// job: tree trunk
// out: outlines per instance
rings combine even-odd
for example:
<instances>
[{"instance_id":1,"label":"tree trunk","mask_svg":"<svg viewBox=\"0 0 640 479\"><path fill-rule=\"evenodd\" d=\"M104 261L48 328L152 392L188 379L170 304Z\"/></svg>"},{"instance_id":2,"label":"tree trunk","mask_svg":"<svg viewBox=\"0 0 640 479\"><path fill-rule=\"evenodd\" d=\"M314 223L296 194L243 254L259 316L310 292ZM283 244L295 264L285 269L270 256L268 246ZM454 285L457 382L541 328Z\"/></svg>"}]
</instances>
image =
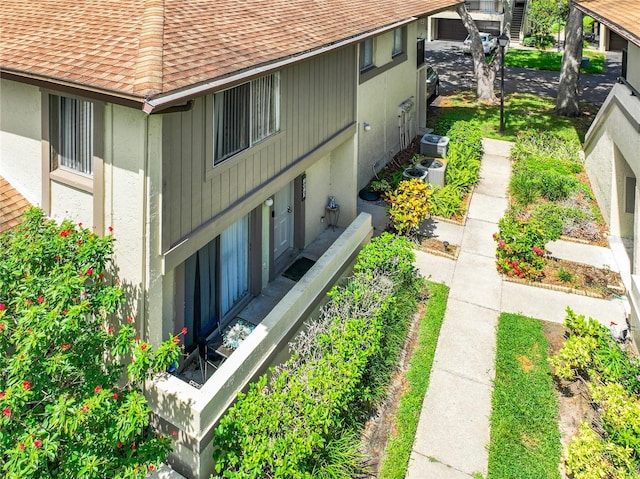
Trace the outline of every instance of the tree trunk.
<instances>
[{"instance_id":1,"label":"tree trunk","mask_svg":"<svg viewBox=\"0 0 640 479\"><path fill-rule=\"evenodd\" d=\"M582 47L583 13L579 10L575 8L571 0L569 3L569 15L567 23L565 27L565 47L560 75L556 107L556 113L561 116L572 117L580 116L579 95L580 67L582 56Z\"/></svg>"},{"instance_id":2,"label":"tree trunk","mask_svg":"<svg viewBox=\"0 0 640 479\"><path fill-rule=\"evenodd\" d=\"M456 10L459 15L472 40L471 47L471 53L473 58L474 68L474 74L477 84L477 101L487 103L497 103L497 98L494 91L494 84L496 73L496 65L499 65L500 55L496 54L490 63L487 63L480 38L478 29L473 19L467 10L465 4L461 3Z\"/></svg>"},{"instance_id":3,"label":"tree trunk","mask_svg":"<svg viewBox=\"0 0 640 479\"><path fill-rule=\"evenodd\" d=\"M511 27L513 15L513 7L516 0L503 0L503 32L507 34L510 38Z\"/></svg>"}]
</instances>

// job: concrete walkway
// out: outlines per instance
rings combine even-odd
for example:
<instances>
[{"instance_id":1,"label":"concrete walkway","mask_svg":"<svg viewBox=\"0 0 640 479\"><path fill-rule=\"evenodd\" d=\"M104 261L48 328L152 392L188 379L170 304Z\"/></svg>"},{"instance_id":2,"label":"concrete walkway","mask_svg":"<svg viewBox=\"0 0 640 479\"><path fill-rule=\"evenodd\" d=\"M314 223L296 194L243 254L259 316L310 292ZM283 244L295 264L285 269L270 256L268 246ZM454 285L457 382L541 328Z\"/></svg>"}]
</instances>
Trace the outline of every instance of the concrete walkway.
<instances>
[{"instance_id":1,"label":"concrete walkway","mask_svg":"<svg viewBox=\"0 0 640 479\"><path fill-rule=\"evenodd\" d=\"M417 265L423 275L434 281L443 282L450 286L449 300L436 351L429 388L424 401L406 479L470 479L474 473L487 474L490 431L489 423L495 364L496 325L501 312L510 312L556 322L563 322L566 307L570 306L578 313L596 318L607 324L612 319L622 321L625 315L625 306L622 300L603 300L503 281L495 267L495 243L491 237L508 204L506 193L510 171L508 156L511 143L485 139L480 183L473 194L465 227L441 223L435 224L436 236L462 247L456 261L417 251ZM614 262L607 249L580 245L578 254L581 262L601 266L605 263L614 269ZM573 243L555 242L552 250L555 257L572 256L578 251Z\"/></svg>"}]
</instances>

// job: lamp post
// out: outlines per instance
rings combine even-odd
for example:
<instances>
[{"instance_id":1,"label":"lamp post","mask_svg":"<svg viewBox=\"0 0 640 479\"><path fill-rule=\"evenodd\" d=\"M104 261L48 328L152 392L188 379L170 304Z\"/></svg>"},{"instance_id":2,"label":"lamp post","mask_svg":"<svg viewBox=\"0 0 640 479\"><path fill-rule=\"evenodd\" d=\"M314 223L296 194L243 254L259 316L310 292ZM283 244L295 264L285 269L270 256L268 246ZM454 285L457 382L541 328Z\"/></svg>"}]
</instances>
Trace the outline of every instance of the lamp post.
<instances>
[{"instance_id":1,"label":"lamp post","mask_svg":"<svg viewBox=\"0 0 640 479\"><path fill-rule=\"evenodd\" d=\"M503 32L497 39L499 45L501 50L501 87L500 110L500 125L499 132L501 135L504 134L504 64L505 48L509 42L509 37Z\"/></svg>"},{"instance_id":2,"label":"lamp post","mask_svg":"<svg viewBox=\"0 0 640 479\"><path fill-rule=\"evenodd\" d=\"M558 13L558 22L557 43L557 51L560 52L560 36L561 20L561 16L563 4L560 2L557 3Z\"/></svg>"}]
</instances>

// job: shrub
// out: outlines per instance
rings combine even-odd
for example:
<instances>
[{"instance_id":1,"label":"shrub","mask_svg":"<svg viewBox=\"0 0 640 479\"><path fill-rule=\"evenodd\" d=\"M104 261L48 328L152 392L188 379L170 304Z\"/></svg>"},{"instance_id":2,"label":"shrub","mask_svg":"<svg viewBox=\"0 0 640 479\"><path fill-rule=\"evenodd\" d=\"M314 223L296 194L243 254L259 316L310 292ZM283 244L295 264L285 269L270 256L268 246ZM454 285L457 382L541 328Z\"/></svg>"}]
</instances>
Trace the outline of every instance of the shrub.
<instances>
[{"instance_id":1,"label":"shrub","mask_svg":"<svg viewBox=\"0 0 640 479\"><path fill-rule=\"evenodd\" d=\"M553 36L548 34L544 35L543 34L539 35L529 35L523 38L522 42L523 46L539 48L540 49L547 49L551 47L555 44L555 40Z\"/></svg>"},{"instance_id":2,"label":"shrub","mask_svg":"<svg viewBox=\"0 0 640 479\"><path fill-rule=\"evenodd\" d=\"M628 478L637 478L640 465L640 403L638 399L640 366L637 357L622 348L620 344L613 340L607 329L591 318L586 321L584 315L577 315L568 307L565 325L569 331L569 336L556 356L548 359L560 379L573 379L577 376L587 382L587 388L598 415L592 422L598 425L599 434L586 423L581 425L578 435L573 438L568 446L565 459L568 472L576 479L587 479L603 477Z\"/></svg>"},{"instance_id":3,"label":"shrub","mask_svg":"<svg viewBox=\"0 0 640 479\"><path fill-rule=\"evenodd\" d=\"M458 190L456 190L455 186L447 184L442 188L436 189L431 196L429 200L429 210L430 214L448 218L454 217L461 214L463 210L463 204Z\"/></svg>"},{"instance_id":4,"label":"shrub","mask_svg":"<svg viewBox=\"0 0 640 479\"><path fill-rule=\"evenodd\" d=\"M342 288L335 287L329 294L330 300L322 310L319 318L310 321L305 329L291 344L292 357L250 386L247 393L240 393L236 402L223 417L214 434L214 460L217 473L226 478L251 478L274 477L306 478L327 477L348 479L361 473L361 459L357 447L357 428L353 418L364 417L363 410L377 398L376 382L387 383L378 376L382 361L393 362L397 359L399 338L406 334L407 308L415 300L418 281L411 265L414 259L410 241L384 233L364 249L358 257L353 278Z\"/></svg>"},{"instance_id":5,"label":"shrub","mask_svg":"<svg viewBox=\"0 0 640 479\"><path fill-rule=\"evenodd\" d=\"M529 280L536 280L541 278L543 274L542 270L546 261L545 257L546 253L545 246L548 241L559 239L560 225L544 230L539 223L531 220L525 221L517 219L511 214L506 214L499 222L499 232L493 236L498 245L496 253L497 261L497 271L510 277L517 277Z\"/></svg>"},{"instance_id":6,"label":"shrub","mask_svg":"<svg viewBox=\"0 0 640 479\"><path fill-rule=\"evenodd\" d=\"M510 152L512 159L517 162L531 158L535 163L548 160L555 160L562 163L575 163L581 172L582 168L579 154L581 147L574 137L568 139L549 132L530 130L526 130L518 133L515 143ZM548 168L545 164L544 168Z\"/></svg>"},{"instance_id":7,"label":"shrub","mask_svg":"<svg viewBox=\"0 0 640 479\"><path fill-rule=\"evenodd\" d=\"M133 317L121 322L116 315L125 298L123 289L112 275L110 263L114 240L111 236L100 237L87 229L66 220L59 224L44 218L42 211L35 208L27 211L24 222L0 237L0 407L0 467L6 478L112 478L116 477L141 478L165 459L171 447L171 440L156 434L150 427L150 409L141 390L142 383L153 371L164 370L180 357L179 338L172 337L155 349L134 334ZM124 363L121 358L131 358L132 362Z\"/></svg>"},{"instance_id":8,"label":"shrub","mask_svg":"<svg viewBox=\"0 0 640 479\"><path fill-rule=\"evenodd\" d=\"M480 127L476 122L470 121L457 121L451 125L446 134L452 145L464 145L468 150L469 159L481 159L482 155L482 131Z\"/></svg>"},{"instance_id":9,"label":"shrub","mask_svg":"<svg viewBox=\"0 0 640 479\"><path fill-rule=\"evenodd\" d=\"M412 236L416 234L420 223L427 218L429 211L429 198L432 191L423 180L416 179L401 181L396 190L387 194L387 198L391 205L388 211L392 227L400 234Z\"/></svg>"}]
</instances>

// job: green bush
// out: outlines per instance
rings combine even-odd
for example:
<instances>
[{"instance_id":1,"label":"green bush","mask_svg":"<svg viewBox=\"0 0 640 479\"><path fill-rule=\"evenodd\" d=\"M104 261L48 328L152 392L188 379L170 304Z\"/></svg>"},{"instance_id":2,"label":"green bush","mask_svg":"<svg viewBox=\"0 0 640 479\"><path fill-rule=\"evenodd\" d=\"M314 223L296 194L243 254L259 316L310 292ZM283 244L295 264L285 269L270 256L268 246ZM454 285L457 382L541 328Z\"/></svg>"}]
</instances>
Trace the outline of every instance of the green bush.
<instances>
[{"instance_id":1,"label":"green bush","mask_svg":"<svg viewBox=\"0 0 640 479\"><path fill-rule=\"evenodd\" d=\"M548 165L547 169L543 169L538 166L532 166L532 161L527 160L518 162L514 167L512 176L509 187L511 194L519 205L525 206L534 202L540 197L542 197L551 201L556 201L565 199L578 190L580 183L572 174L567 174L561 173L554 169L552 164ZM563 165L558 165L561 170L564 170ZM549 163L556 163L551 160Z\"/></svg>"},{"instance_id":2,"label":"green bush","mask_svg":"<svg viewBox=\"0 0 640 479\"><path fill-rule=\"evenodd\" d=\"M515 143L511 150L511 158L517 162L529 158L533 158L536 163L545 159L551 159L563 162L567 161L578 164L580 168L578 171L582 171L582 166L579 152L581 147L578 141L573 137L569 139L547 131L524 130L518 133Z\"/></svg>"},{"instance_id":3,"label":"green bush","mask_svg":"<svg viewBox=\"0 0 640 479\"><path fill-rule=\"evenodd\" d=\"M524 37L522 43L523 46L539 48L540 49L547 49L553 46L556 42L555 38L551 35L529 35Z\"/></svg>"},{"instance_id":4,"label":"green bush","mask_svg":"<svg viewBox=\"0 0 640 479\"><path fill-rule=\"evenodd\" d=\"M386 383L401 348L411 310L415 309L418 281L412 265L414 258L410 242L405 238L397 238L387 233L373 240L358 257L354 276L345 287L335 288L329 294L330 299L318 319L310 321L304 333L298 336L291 346L294 353L290 359L250 386L248 392L239 394L237 401L223 417L214 434L214 459L216 472L224 478L261 478L265 477L308 478L352 478L361 472L361 458L357 448L358 426L354 420L365 416L365 410L373 404Z\"/></svg>"},{"instance_id":5,"label":"green bush","mask_svg":"<svg viewBox=\"0 0 640 479\"><path fill-rule=\"evenodd\" d=\"M510 195L514 198L518 205L525 206L535 202L540 198L540 183L539 178L535 175L531 175L527 169L523 168L514 168L509 185L509 189Z\"/></svg>"},{"instance_id":6,"label":"green bush","mask_svg":"<svg viewBox=\"0 0 640 479\"><path fill-rule=\"evenodd\" d=\"M468 148L467 153L470 157L480 160L482 156L482 131L480 127L476 122L470 121L457 121L451 125L446 134L452 144L463 145Z\"/></svg>"},{"instance_id":7,"label":"green bush","mask_svg":"<svg viewBox=\"0 0 640 479\"><path fill-rule=\"evenodd\" d=\"M499 222L499 232L492 236L498 245L496 252L497 271L510 277L517 277L529 280L539 280L542 276L542 270L546 261L546 253L545 246L548 241L558 239L560 235L561 225L548 222L544 227L536 221L532 220L526 221L515 218L512 214L506 214Z\"/></svg>"},{"instance_id":8,"label":"green bush","mask_svg":"<svg viewBox=\"0 0 640 479\"><path fill-rule=\"evenodd\" d=\"M638 399L640 388L640 364L637 357L613 340L607 329L591 318L586 320L584 315L577 315L568 307L565 322L569 335L558 354L548 359L556 374L560 379L571 380L578 378L585 382L597 414L592 423L598 425L596 433L586 422L582 424L578 434L573 438L568 446L565 459L568 471L574 479L609 478L637 478L640 465L640 403Z\"/></svg>"},{"instance_id":9,"label":"green bush","mask_svg":"<svg viewBox=\"0 0 640 479\"><path fill-rule=\"evenodd\" d=\"M463 204L458 190L452 185L447 184L447 185L434 191L430 198L429 207L430 214L437 216L449 218L454 217L461 214L463 210Z\"/></svg>"}]
</instances>

